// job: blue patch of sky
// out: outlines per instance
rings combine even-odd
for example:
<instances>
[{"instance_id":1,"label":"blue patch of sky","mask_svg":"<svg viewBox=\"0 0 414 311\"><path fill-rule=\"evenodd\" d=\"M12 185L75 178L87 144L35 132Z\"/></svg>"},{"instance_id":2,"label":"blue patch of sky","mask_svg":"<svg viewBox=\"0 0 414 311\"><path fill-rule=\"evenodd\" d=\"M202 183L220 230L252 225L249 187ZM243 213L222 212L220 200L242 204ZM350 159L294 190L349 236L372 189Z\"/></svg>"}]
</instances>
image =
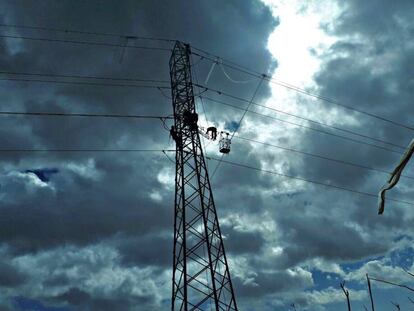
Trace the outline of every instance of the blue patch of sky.
<instances>
[{"instance_id":1,"label":"blue patch of sky","mask_svg":"<svg viewBox=\"0 0 414 311\"><path fill-rule=\"evenodd\" d=\"M369 261L380 260L384 258L384 256L379 256L375 257L372 257L367 259L351 262L340 264L340 267L346 272L348 272L356 270L360 268Z\"/></svg>"},{"instance_id":2,"label":"blue patch of sky","mask_svg":"<svg viewBox=\"0 0 414 311\"><path fill-rule=\"evenodd\" d=\"M340 276L336 274L332 273L323 272L319 270L315 269L313 269L312 271L311 269L312 276L314 283L314 287L313 285L312 290L321 290L330 287L334 287L334 288L338 287L341 280Z\"/></svg>"},{"instance_id":3,"label":"blue patch of sky","mask_svg":"<svg viewBox=\"0 0 414 311\"><path fill-rule=\"evenodd\" d=\"M225 130L232 132L233 132L237 130L239 125L239 122L235 121L229 121L231 122L226 122L225 125Z\"/></svg>"},{"instance_id":4,"label":"blue patch of sky","mask_svg":"<svg viewBox=\"0 0 414 311\"><path fill-rule=\"evenodd\" d=\"M48 306L44 305L41 301L36 300L27 298L20 296L13 298L13 300L14 304L17 310L20 311L70 311L70 309L66 307L58 307Z\"/></svg>"},{"instance_id":5,"label":"blue patch of sky","mask_svg":"<svg viewBox=\"0 0 414 311\"><path fill-rule=\"evenodd\" d=\"M36 175L42 182L49 182L51 177L54 174L56 174L60 171L56 168L43 168L41 169L30 169L23 171L26 173L32 173Z\"/></svg>"},{"instance_id":6,"label":"blue patch of sky","mask_svg":"<svg viewBox=\"0 0 414 311\"><path fill-rule=\"evenodd\" d=\"M390 257L390 261L392 266L401 267L407 269L411 267L413 263L414 253L414 248L409 247L404 249L392 252L391 251Z\"/></svg>"}]
</instances>

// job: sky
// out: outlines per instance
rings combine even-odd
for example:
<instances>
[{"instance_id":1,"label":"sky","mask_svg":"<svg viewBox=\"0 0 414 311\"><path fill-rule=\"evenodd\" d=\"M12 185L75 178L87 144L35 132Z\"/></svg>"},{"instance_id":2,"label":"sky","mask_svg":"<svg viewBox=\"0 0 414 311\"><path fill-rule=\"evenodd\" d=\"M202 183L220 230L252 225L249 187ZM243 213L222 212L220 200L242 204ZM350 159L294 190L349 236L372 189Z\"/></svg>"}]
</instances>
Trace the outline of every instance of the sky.
<instances>
[{"instance_id":1,"label":"sky","mask_svg":"<svg viewBox=\"0 0 414 311\"><path fill-rule=\"evenodd\" d=\"M294 310L323 311L346 310L346 300L338 284L344 280L349 291L353 310L360 310L369 305L365 274L414 287L414 279L402 270L413 270L413 204L387 201L384 215L377 216L377 198L326 186L320 183L376 195L412 137L414 46L411 39L414 33L413 1L265 0L160 1L0 0L0 93L1 111L144 115L167 116L173 114L169 90L125 86L131 79L160 80L165 82L133 82L140 85L169 87L170 42L124 38L128 35L179 40L220 57L224 65L215 65L207 59L192 55L194 79L210 88L250 100L258 90L232 141L232 149L218 168L211 181L238 306L243 311ZM0 310L166 310L170 309L174 208L174 164L161 152L30 152L4 151L19 149L174 149L174 143L159 119L137 119L0 115ZM196 102L200 125L231 131L236 128L248 104L207 90ZM372 282L377 311L391 310L395 301L404 311L410 308L410 291ZM399 183L387 197L414 203L414 164L409 162ZM225 66L225 59L272 77L272 83ZM8 27L4 24L85 31L118 35L85 34L38 29ZM220 158L217 143L204 140L205 153L211 158ZM26 73L119 78L114 80L11 74ZM210 175L219 162L207 160ZM158 49L122 48L125 44ZM67 41L86 41L100 44L75 44ZM60 80L56 83L25 81L30 80ZM257 168L261 171L233 165L229 162ZM233 106L220 105L217 100Z\"/></svg>"}]
</instances>

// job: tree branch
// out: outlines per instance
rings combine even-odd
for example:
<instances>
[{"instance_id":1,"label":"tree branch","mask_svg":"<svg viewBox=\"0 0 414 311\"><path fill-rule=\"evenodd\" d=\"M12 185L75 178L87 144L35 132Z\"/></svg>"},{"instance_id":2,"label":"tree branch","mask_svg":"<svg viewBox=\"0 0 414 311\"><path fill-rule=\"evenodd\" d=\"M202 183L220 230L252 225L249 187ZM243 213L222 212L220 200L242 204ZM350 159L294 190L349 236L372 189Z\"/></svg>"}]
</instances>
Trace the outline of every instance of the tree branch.
<instances>
[{"instance_id":1,"label":"tree branch","mask_svg":"<svg viewBox=\"0 0 414 311\"><path fill-rule=\"evenodd\" d=\"M399 284L384 280L371 277L370 276L370 280L372 280L383 283L399 287L408 289L409 290L414 292L414 288L412 288L404 284Z\"/></svg>"}]
</instances>

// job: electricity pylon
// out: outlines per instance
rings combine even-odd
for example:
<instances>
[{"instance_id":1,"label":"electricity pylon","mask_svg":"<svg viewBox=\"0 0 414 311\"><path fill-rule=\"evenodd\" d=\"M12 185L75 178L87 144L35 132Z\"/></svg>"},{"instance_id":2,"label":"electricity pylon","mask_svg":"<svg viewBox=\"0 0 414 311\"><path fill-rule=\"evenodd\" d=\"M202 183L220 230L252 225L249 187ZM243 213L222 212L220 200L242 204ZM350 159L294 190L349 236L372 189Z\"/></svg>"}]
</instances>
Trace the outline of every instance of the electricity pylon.
<instances>
[{"instance_id":1,"label":"electricity pylon","mask_svg":"<svg viewBox=\"0 0 414 311\"><path fill-rule=\"evenodd\" d=\"M172 311L178 311L203 310L228 311L238 310L229 271L207 169L199 135L197 122L198 118L195 110L195 106L190 63L190 46L177 41L173 49L170 61L170 69L172 96L175 123L173 131L173 136L176 142L175 214L174 229L174 245L172 299Z\"/></svg>"}]
</instances>

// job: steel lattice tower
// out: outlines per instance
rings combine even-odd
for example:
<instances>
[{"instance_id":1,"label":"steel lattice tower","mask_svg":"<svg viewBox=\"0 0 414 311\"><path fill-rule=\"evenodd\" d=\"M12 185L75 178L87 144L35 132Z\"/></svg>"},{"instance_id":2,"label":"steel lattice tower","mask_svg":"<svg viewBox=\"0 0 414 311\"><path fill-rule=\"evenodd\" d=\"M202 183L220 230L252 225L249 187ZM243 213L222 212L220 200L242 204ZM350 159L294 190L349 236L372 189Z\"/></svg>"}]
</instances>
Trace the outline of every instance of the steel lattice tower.
<instances>
[{"instance_id":1,"label":"steel lattice tower","mask_svg":"<svg viewBox=\"0 0 414 311\"><path fill-rule=\"evenodd\" d=\"M176 142L175 212L174 231L172 306L173 311L207 310L224 311L238 310L233 289L221 234L206 164L196 122L189 123L188 115L196 116L190 61L190 46L177 41L174 47L170 61L170 73L175 124Z\"/></svg>"}]
</instances>

